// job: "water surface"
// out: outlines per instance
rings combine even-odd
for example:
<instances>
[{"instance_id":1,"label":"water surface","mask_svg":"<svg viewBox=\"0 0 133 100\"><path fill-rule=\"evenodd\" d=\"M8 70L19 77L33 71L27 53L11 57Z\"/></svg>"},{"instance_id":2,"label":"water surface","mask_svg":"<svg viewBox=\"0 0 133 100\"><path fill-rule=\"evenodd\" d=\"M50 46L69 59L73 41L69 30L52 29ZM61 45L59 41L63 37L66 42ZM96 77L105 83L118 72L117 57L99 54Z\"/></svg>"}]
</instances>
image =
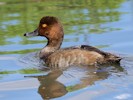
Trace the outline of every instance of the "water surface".
<instances>
[{"instance_id":1,"label":"water surface","mask_svg":"<svg viewBox=\"0 0 133 100\"><path fill-rule=\"evenodd\" d=\"M70 0L72 1L64 0L26 0L22 1L14 0L0 0L0 10L1 14L0 19L0 99L5 100L46 100L50 99L57 100L119 100L133 100L133 39L133 0ZM38 57L38 53L40 49L46 45L47 41L45 38L39 37L35 37L27 38L22 36L26 32L33 31L37 26L39 22L40 18L47 15L51 16L55 16L59 18L63 24L65 33L64 41L63 42L62 47L67 47L71 46L84 44L91 45L95 46L103 50L120 55L123 59L120 65L106 65L99 68L94 68L94 66L86 67L87 66L81 67L74 66L64 71L60 71L38 70L45 67L41 63Z\"/></svg>"}]
</instances>

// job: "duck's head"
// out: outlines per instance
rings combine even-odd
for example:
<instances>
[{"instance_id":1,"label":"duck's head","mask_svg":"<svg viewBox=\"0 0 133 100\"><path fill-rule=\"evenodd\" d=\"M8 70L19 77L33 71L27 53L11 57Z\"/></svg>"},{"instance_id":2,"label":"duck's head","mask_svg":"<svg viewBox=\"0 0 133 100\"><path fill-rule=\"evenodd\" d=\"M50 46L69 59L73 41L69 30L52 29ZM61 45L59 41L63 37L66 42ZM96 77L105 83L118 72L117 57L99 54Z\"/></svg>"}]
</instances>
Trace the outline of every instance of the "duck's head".
<instances>
[{"instance_id":1,"label":"duck's head","mask_svg":"<svg viewBox=\"0 0 133 100\"><path fill-rule=\"evenodd\" d=\"M47 38L48 40L47 44L40 52L40 58L42 58L46 56L59 49L62 43L64 34L62 25L59 21L58 18L51 16L44 16L46 17L42 17L37 28L38 29L36 29L32 32L25 33L24 36L43 36Z\"/></svg>"},{"instance_id":2,"label":"duck's head","mask_svg":"<svg viewBox=\"0 0 133 100\"><path fill-rule=\"evenodd\" d=\"M59 20L58 19L58 18L51 16L44 16L46 17L42 17L37 28L38 29L36 29L32 32L25 33L24 36L43 36L47 38L48 40L51 39L49 40L54 39L52 40L62 38L63 36L64 35L62 26Z\"/></svg>"}]
</instances>

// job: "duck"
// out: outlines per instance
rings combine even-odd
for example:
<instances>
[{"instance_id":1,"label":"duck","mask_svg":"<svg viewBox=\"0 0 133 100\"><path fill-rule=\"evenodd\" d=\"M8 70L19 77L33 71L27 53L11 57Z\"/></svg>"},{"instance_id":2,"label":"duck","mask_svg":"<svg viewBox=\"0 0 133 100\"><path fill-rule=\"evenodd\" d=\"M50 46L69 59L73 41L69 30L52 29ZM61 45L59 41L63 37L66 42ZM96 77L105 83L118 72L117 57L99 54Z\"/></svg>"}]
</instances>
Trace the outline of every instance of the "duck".
<instances>
[{"instance_id":1,"label":"duck","mask_svg":"<svg viewBox=\"0 0 133 100\"><path fill-rule=\"evenodd\" d=\"M47 43L46 46L41 49L39 55L40 59L42 59L45 63L47 67L52 68L67 68L71 66L89 66L101 64L114 63L120 63L120 62L122 58L114 54L107 52L101 50L95 47L88 45L82 45L69 47L63 48L61 48L61 45L63 41L64 35L63 25L62 24L58 18L53 16L46 16L42 17L37 28L34 31L25 33L24 36L28 37L31 36L41 36L46 38L47 39Z\"/></svg>"}]
</instances>

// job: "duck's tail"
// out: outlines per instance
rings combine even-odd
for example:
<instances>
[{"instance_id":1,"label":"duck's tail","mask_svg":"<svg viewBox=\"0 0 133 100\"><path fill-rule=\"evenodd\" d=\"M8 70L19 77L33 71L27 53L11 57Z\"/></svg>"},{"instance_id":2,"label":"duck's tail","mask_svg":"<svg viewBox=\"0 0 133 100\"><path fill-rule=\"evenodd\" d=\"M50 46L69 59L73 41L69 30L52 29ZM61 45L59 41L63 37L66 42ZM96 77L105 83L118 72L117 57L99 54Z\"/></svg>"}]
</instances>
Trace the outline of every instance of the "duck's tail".
<instances>
[{"instance_id":1,"label":"duck's tail","mask_svg":"<svg viewBox=\"0 0 133 100\"><path fill-rule=\"evenodd\" d=\"M122 58L123 57L120 57L116 55L110 53L106 53L108 54L104 57L106 58L106 62L111 63L120 63L120 62Z\"/></svg>"}]
</instances>

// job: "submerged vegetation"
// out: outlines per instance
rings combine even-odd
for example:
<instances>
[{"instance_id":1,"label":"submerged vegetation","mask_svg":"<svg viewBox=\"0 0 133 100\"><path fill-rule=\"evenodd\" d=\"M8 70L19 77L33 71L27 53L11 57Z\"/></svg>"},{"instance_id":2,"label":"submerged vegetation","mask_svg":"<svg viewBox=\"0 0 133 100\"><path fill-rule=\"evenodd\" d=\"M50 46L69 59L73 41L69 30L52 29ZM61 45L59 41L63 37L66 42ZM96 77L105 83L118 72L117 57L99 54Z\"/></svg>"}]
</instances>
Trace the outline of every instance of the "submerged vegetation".
<instances>
[{"instance_id":1,"label":"submerged vegetation","mask_svg":"<svg viewBox=\"0 0 133 100\"><path fill-rule=\"evenodd\" d=\"M23 69L15 71L0 71L0 75L5 74L13 74L17 73L24 74L35 74L43 72L39 70L34 68L30 68L32 69Z\"/></svg>"}]
</instances>

